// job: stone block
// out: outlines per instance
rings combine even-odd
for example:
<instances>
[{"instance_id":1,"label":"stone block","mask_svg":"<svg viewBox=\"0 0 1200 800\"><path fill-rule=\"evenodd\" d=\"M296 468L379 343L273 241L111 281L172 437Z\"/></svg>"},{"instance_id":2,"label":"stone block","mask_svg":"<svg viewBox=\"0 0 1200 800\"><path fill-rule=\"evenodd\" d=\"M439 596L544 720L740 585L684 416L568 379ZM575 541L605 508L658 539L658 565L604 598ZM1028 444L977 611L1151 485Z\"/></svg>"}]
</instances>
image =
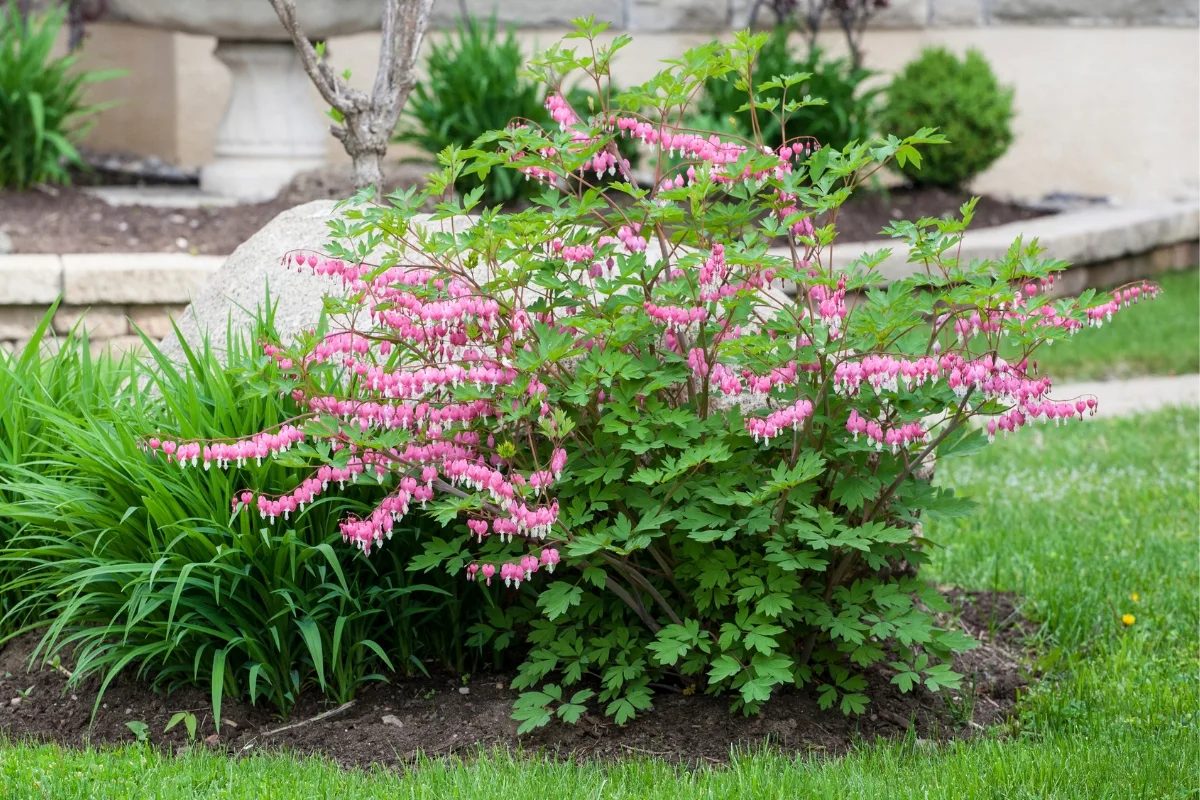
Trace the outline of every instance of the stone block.
<instances>
[{"instance_id":1,"label":"stone block","mask_svg":"<svg viewBox=\"0 0 1200 800\"><path fill-rule=\"evenodd\" d=\"M105 339L130 333L124 307L117 306L97 306L91 307L61 306L56 313L53 322L54 332L63 336L71 330L82 320L81 328L86 330L90 339Z\"/></svg>"},{"instance_id":2,"label":"stone block","mask_svg":"<svg viewBox=\"0 0 1200 800\"><path fill-rule=\"evenodd\" d=\"M1087 267L1087 286L1099 289L1110 289L1143 278L1152 276L1151 258L1149 254L1142 253L1093 264ZM1068 292L1068 294L1078 294L1078 292Z\"/></svg>"},{"instance_id":3,"label":"stone block","mask_svg":"<svg viewBox=\"0 0 1200 800\"><path fill-rule=\"evenodd\" d=\"M121 335L107 339L90 341L90 349L93 355L98 355L107 352L117 356L127 353L135 353L143 349L144 344L140 337L133 335Z\"/></svg>"},{"instance_id":4,"label":"stone block","mask_svg":"<svg viewBox=\"0 0 1200 800\"><path fill-rule=\"evenodd\" d=\"M1050 296L1061 297L1076 296L1093 284L1090 268L1084 266L1073 266L1058 274Z\"/></svg>"},{"instance_id":5,"label":"stone block","mask_svg":"<svg viewBox=\"0 0 1200 800\"><path fill-rule=\"evenodd\" d=\"M1179 242L1173 245L1158 248L1150 254L1150 258L1153 270L1157 272L1194 268L1197 264L1196 251L1200 244L1196 242Z\"/></svg>"},{"instance_id":6,"label":"stone block","mask_svg":"<svg viewBox=\"0 0 1200 800\"><path fill-rule=\"evenodd\" d=\"M62 255L64 302L78 305L99 304L148 304L188 302L225 260L219 256L193 256L186 254L104 254Z\"/></svg>"},{"instance_id":7,"label":"stone block","mask_svg":"<svg viewBox=\"0 0 1200 800\"><path fill-rule=\"evenodd\" d=\"M1067 23L1090 24L1141 24L1145 25L1164 24L1194 25L1200 17L1196 0L991 0L989 8L991 21L1024 24L1058 24Z\"/></svg>"},{"instance_id":8,"label":"stone block","mask_svg":"<svg viewBox=\"0 0 1200 800\"><path fill-rule=\"evenodd\" d=\"M984 0L932 0L932 6L930 18L932 25L948 27L967 26L976 26L986 23L985 4Z\"/></svg>"},{"instance_id":9,"label":"stone block","mask_svg":"<svg viewBox=\"0 0 1200 800\"><path fill-rule=\"evenodd\" d=\"M931 4L932 0L893 0L887 8L878 12L872 17L870 25L874 28L903 29L919 29L927 27L930 20Z\"/></svg>"},{"instance_id":10,"label":"stone block","mask_svg":"<svg viewBox=\"0 0 1200 800\"><path fill-rule=\"evenodd\" d=\"M1143 255L1162 247L1184 244L1189 248L1187 256L1173 256L1187 260L1188 266L1195 266L1200 256L1200 207L1193 203L1136 207L1109 207L1081 209L973 231L962 243L961 257L965 260L1002 258L1014 239L1021 235L1026 241L1037 238L1049 257L1058 258L1077 266L1104 265L1119 259ZM888 281L901 279L911 274L915 267L907 261L907 251L901 246L893 246L891 255L878 266L878 274ZM836 267L844 268L863 255L880 250L885 242L877 240L873 242L847 243L840 244L831 258ZM1145 269L1153 270L1152 262L1145 261ZM785 250L774 250L782 255L787 255ZM1080 285L1100 285L1094 282Z\"/></svg>"},{"instance_id":11,"label":"stone block","mask_svg":"<svg viewBox=\"0 0 1200 800\"><path fill-rule=\"evenodd\" d=\"M58 255L25 254L0 256L0 305L19 305L48 304L54 301L62 291L62 262Z\"/></svg>"},{"instance_id":12,"label":"stone block","mask_svg":"<svg viewBox=\"0 0 1200 800\"><path fill-rule=\"evenodd\" d=\"M624 2L616 0L600 3L590 0L558 0L554 3L543 0L505 0L499 3L494 0L466 0L467 13L477 19L486 20L495 15L501 26L513 25L523 28L569 28L571 19L594 15L598 21L610 22L619 27L624 25ZM434 4L431 17L431 26L441 28L454 29L461 19L461 3L443 1Z\"/></svg>"},{"instance_id":13,"label":"stone block","mask_svg":"<svg viewBox=\"0 0 1200 800\"><path fill-rule=\"evenodd\" d=\"M31 335L46 313L46 309L41 307L22 306L10 307L0 307L0 339L7 340L15 340L25 338Z\"/></svg>"},{"instance_id":14,"label":"stone block","mask_svg":"<svg viewBox=\"0 0 1200 800\"><path fill-rule=\"evenodd\" d=\"M709 31L725 30L729 25L730 17L729 0L631 0L626 27L631 31L653 32L694 30ZM760 22L771 14L760 11Z\"/></svg>"},{"instance_id":15,"label":"stone block","mask_svg":"<svg viewBox=\"0 0 1200 800\"><path fill-rule=\"evenodd\" d=\"M1179 269L1186 269L1195 268L1200 262L1200 241L1192 241L1187 244L1187 253L1181 258L1181 262L1178 266Z\"/></svg>"},{"instance_id":16,"label":"stone block","mask_svg":"<svg viewBox=\"0 0 1200 800\"><path fill-rule=\"evenodd\" d=\"M43 357L49 357L58 353L62 346L62 341L56 337L52 336L44 336L41 341L39 350ZM30 343L32 337L25 337L11 342L11 352L22 353Z\"/></svg>"},{"instance_id":17,"label":"stone block","mask_svg":"<svg viewBox=\"0 0 1200 800\"><path fill-rule=\"evenodd\" d=\"M143 331L149 338L161 340L172 333L172 320L183 312L186 307L178 304L167 305L136 306L129 309L129 319L131 323L130 332L134 331L134 326Z\"/></svg>"}]
</instances>

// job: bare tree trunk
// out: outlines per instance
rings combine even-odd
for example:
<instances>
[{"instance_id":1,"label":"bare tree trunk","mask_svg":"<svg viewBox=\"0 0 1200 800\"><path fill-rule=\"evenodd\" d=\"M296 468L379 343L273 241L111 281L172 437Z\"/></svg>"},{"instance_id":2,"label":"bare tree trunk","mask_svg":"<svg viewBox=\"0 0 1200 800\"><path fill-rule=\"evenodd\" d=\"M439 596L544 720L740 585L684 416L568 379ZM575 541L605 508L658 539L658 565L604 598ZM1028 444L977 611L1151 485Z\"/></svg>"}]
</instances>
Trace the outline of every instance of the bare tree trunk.
<instances>
[{"instance_id":1,"label":"bare tree trunk","mask_svg":"<svg viewBox=\"0 0 1200 800\"><path fill-rule=\"evenodd\" d=\"M379 62L371 95L350 86L331 69L324 57L323 49L319 52L302 30L296 18L295 0L269 0L292 39L305 70L324 99L342 115L343 123L332 126L331 133L341 141L353 164L353 180L357 190L372 185L379 192L382 182L382 162L401 111L415 83L416 60L434 0L384 0L382 18Z\"/></svg>"},{"instance_id":2,"label":"bare tree trunk","mask_svg":"<svg viewBox=\"0 0 1200 800\"><path fill-rule=\"evenodd\" d=\"M382 191L383 180L382 161L387 148L383 150L364 150L357 153L352 153L352 179L357 190L367 186L372 186L376 188L377 193Z\"/></svg>"},{"instance_id":3,"label":"bare tree trunk","mask_svg":"<svg viewBox=\"0 0 1200 800\"><path fill-rule=\"evenodd\" d=\"M374 124L374 118L365 114L350 115L343 111L345 119L344 126L333 126L332 134L341 141L345 150L352 160L352 179L356 189L361 189L367 186L375 186L378 191L382 185L382 165L395 124L394 120L386 129Z\"/></svg>"}]
</instances>

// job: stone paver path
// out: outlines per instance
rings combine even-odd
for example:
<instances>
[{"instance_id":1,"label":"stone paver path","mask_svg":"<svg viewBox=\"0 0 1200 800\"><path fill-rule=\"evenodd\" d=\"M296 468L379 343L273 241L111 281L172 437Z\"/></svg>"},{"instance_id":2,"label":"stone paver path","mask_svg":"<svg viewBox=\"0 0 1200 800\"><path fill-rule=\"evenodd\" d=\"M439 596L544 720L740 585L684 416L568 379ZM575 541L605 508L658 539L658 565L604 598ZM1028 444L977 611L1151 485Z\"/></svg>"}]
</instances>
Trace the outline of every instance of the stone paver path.
<instances>
[{"instance_id":1,"label":"stone paver path","mask_svg":"<svg viewBox=\"0 0 1200 800\"><path fill-rule=\"evenodd\" d=\"M1097 397L1099 414L1103 417L1141 413L1168 406L1200 404L1200 373L1175 376L1152 376L1122 380L1077 382L1055 385L1050 395L1056 399L1070 399L1079 396L1091 395Z\"/></svg>"}]
</instances>

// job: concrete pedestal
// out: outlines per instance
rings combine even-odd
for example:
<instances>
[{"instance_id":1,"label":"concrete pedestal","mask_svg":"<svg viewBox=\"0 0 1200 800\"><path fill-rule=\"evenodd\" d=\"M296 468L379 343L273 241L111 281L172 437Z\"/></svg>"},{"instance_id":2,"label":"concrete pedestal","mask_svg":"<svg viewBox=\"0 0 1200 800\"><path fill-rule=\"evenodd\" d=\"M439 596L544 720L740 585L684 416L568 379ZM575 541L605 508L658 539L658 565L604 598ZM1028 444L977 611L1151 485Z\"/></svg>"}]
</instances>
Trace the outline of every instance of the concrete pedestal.
<instances>
[{"instance_id":1,"label":"concrete pedestal","mask_svg":"<svg viewBox=\"0 0 1200 800\"><path fill-rule=\"evenodd\" d=\"M290 41L242 41L221 39L213 54L230 69L232 80L230 98L218 130L213 161L200 170L201 189L205 192L250 201L269 200L297 173L323 165L329 134L327 122L313 104L311 84Z\"/></svg>"}]
</instances>

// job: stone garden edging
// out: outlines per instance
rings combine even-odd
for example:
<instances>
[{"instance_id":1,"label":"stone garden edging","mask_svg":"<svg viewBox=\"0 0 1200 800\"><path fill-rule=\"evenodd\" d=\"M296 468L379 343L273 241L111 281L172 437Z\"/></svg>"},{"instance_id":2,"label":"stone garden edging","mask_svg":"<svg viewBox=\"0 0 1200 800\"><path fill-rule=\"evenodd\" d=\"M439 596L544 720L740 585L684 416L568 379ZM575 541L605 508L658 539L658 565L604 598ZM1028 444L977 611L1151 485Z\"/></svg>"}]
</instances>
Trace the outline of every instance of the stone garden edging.
<instances>
[{"instance_id":1,"label":"stone garden edging","mask_svg":"<svg viewBox=\"0 0 1200 800\"><path fill-rule=\"evenodd\" d=\"M225 257L164 253L95 253L91 254L13 254L0 256L0 345L19 347L28 339L54 300L61 296L63 300L52 322L56 333L64 333L86 313L85 325L94 344L110 343L123 349L139 341L134 325L152 338L162 338L170 332L170 322L225 262Z\"/></svg>"},{"instance_id":2,"label":"stone garden edging","mask_svg":"<svg viewBox=\"0 0 1200 800\"><path fill-rule=\"evenodd\" d=\"M0 256L0 345L19 346L30 334L55 298L62 295L62 304L54 319L55 332L64 333L86 311L86 323L93 343L126 347L137 341L133 324L157 339L170 333L170 320L206 289L212 294L209 284L228 257L164 253L52 254L17 254ZM1171 269L1186 269L1200 263L1200 203L1151 206L1090 208L969 232L962 246L963 259L1000 257L1017 237L1038 238L1048 254L1074 264L1058 279L1057 292L1065 294L1152 276ZM290 211L273 220L255 239L287 220L287 237L264 237L276 247L310 245L324 237L330 203L298 207L309 211L299 216ZM842 265L892 244L881 238L873 243L840 243L833 248L834 264ZM880 266L881 275L894 281L913 270L901 245ZM256 251L264 269L277 269L279 255Z\"/></svg>"},{"instance_id":3,"label":"stone garden edging","mask_svg":"<svg viewBox=\"0 0 1200 800\"><path fill-rule=\"evenodd\" d=\"M960 257L965 260L1001 258L1019 236L1027 242L1037 238L1046 251L1045 255L1069 262L1072 266L1059 276L1054 290L1060 295L1077 294L1087 288L1110 286L1141 278L1148 278L1165 271L1192 267L1200 263L1200 203L1148 206L1087 208L986 228L968 229L962 243ZM889 248L893 251L878 267L879 274L889 281L902 279L913 273L918 266L907 261L907 249L900 243L881 238L869 243L835 243L831 256L835 266L844 267L865 255ZM771 251L786 255L786 248Z\"/></svg>"}]
</instances>

